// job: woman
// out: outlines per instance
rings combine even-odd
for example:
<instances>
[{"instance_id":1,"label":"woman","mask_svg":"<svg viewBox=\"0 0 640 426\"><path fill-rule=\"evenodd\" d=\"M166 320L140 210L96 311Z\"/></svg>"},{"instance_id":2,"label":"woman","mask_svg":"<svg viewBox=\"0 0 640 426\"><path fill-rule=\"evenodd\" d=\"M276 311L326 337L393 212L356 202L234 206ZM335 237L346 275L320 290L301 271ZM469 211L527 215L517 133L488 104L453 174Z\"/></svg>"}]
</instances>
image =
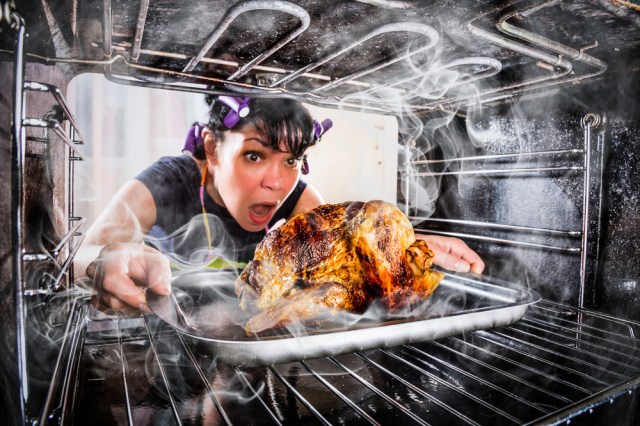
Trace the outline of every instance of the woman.
<instances>
[{"instance_id":1,"label":"woman","mask_svg":"<svg viewBox=\"0 0 640 426\"><path fill-rule=\"evenodd\" d=\"M133 180L124 185L88 232L75 264L77 276L87 275L99 290L96 299L99 307L122 311L147 310L144 287L164 296L170 292L171 262L184 265L209 263L213 256L232 262L247 262L252 258L255 247L274 223L314 208L323 203L322 195L299 178L307 170L305 152L321 137L322 129L300 102L289 99L243 98L207 96L210 107L209 121L205 127L194 126L192 137L185 146L193 155L162 158ZM481 259L459 239L434 236L417 236L425 239L435 254L435 263L443 268L480 273L484 267ZM170 258L163 253L172 253Z\"/></svg>"}]
</instances>

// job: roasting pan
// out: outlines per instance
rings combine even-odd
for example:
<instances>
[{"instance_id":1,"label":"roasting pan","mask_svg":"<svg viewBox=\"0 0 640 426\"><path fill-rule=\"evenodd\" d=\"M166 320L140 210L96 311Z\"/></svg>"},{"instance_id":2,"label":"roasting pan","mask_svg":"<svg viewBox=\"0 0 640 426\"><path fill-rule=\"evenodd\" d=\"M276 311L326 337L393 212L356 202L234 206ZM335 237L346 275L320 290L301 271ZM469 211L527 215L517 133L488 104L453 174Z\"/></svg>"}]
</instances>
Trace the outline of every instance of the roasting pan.
<instances>
[{"instance_id":1,"label":"roasting pan","mask_svg":"<svg viewBox=\"0 0 640 426\"><path fill-rule=\"evenodd\" d=\"M158 296L148 293L148 304L153 313L164 322L189 338L202 349L210 351L218 361L237 366L258 366L330 356L352 352L429 340L478 330L507 325L518 321L530 306L541 299L537 292L482 276L467 274L457 275L447 274L432 296L421 305L399 316L390 316L374 304L368 311L360 315L346 313L335 317L329 322L311 327L298 324L257 336L247 337L242 327L250 315L240 311L239 301L234 292L234 282L238 273L226 271L185 273L173 278L171 296Z\"/></svg>"}]
</instances>

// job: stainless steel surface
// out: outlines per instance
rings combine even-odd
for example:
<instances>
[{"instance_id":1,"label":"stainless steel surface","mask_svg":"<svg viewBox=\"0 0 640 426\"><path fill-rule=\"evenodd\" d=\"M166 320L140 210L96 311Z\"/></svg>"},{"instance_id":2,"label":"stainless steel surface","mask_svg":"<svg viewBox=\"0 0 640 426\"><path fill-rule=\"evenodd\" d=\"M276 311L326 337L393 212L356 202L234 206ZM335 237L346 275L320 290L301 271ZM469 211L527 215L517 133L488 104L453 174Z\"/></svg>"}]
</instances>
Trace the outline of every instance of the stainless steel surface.
<instances>
[{"instance_id":1,"label":"stainless steel surface","mask_svg":"<svg viewBox=\"0 0 640 426\"><path fill-rule=\"evenodd\" d=\"M233 284L236 276L232 273L203 272L179 276L172 281L173 292L170 296L155 297L148 291L148 306L159 317L180 332L198 339L209 346L216 359L231 365L248 366L272 364L340 354L352 351L394 346L444 337L481 329L507 325L519 320L530 305L539 301L540 297L535 291L519 287L511 288L504 283L496 284L488 278L447 274L434 293L426 302L401 316L391 317L380 308L370 310L361 315L348 314L338 315L329 323L309 328L296 324L254 337L247 336L243 329L244 322L251 316L240 310ZM178 300L178 309L174 300Z\"/></svg>"}]
</instances>

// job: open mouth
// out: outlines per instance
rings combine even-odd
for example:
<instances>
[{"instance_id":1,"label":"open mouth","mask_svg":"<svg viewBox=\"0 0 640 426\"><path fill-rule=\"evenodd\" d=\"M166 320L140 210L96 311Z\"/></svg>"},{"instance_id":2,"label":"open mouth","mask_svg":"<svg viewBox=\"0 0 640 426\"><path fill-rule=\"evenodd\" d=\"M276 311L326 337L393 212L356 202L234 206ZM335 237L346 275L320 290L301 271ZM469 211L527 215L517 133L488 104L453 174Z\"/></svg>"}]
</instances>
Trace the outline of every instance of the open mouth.
<instances>
[{"instance_id":1,"label":"open mouth","mask_svg":"<svg viewBox=\"0 0 640 426\"><path fill-rule=\"evenodd\" d=\"M275 203L271 203L269 204L255 204L249 207L249 216L251 221L257 225L262 225L268 222L276 208L277 204Z\"/></svg>"}]
</instances>

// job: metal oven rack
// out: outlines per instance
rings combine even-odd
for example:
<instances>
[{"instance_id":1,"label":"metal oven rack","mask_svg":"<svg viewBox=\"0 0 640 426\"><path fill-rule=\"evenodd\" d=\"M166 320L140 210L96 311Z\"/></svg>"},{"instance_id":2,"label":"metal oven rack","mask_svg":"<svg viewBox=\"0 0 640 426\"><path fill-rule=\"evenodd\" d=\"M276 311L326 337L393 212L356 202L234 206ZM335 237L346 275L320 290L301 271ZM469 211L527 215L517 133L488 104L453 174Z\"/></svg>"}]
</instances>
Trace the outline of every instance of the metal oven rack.
<instances>
[{"instance_id":1,"label":"metal oven rack","mask_svg":"<svg viewBox=\"0 0 640 426\"><path fill-rule=\"evenodd\" d=\"M452 232L429 230L430 233L459 237L464 239L475 240L577 254L580 254L580 276L578 302L578 307L585 307L585 288L590 276L594 275L595 266L587 264L588 255L593 251L599 225L600 196L602 189L602 171L604 136L602 128L596 134L595 144L593 134L603 121L599 114L591 113L585 115L580 123L583 129L583 143L581 149L566 149L532 152L526 152L454 158L439 160L420 160L407 162L403 174L405 181L405 212L412 220L428 223L442 223L467 226L487 230L509 230L518 232L522 235L531 234L580 238L580 246L567 246L544 244L521 240L499 238L470 233ZM435 218L416 215L411 215L412 197L409 183L411 178L431 178L444 176L525 174L530 175L558 172L582 173L582 221L580 229L566 230L530 227L507 224L444 218ZM504 159L515 160L526 158L550 158L560 156L569 157L577 155L581 161L568 165L536 167L517 167L507 168L430 171L422 172L416 171L416 167L451 163L458 164L477 161L492 161Z\"/></svg>"},{"instance_id":2,"label":"metal oven rack","mask_svg":"<svg viewBox=\"0 0 640 426\"><path fill-rule=\"evenodd\" d=\"M16 314L16 337L21 410L24 421L39 416L42 423L51 418L51 414L64 409L73 393L74 372L77 368L89 296L82 292L74 290L72 261L84 238L79 231L85 219L75 215L74 202L74 162L85 159L76 146L84 144L85 140L79 131L77 123L67 104L61 91L55 86L32 81L25 81L25 25L21 17L13 11L12 15L17 31L13 95L14 101L12 131L12 192L11 209L12 221L11 232L13 263L12 267L15 286ZM25 231L23 223L25 210L24 199L26 150L28 142L51 144L50 132L55 134L68 148L67 161L67 230L52 249L40 251L28 251L25 245ZM35 389L31 389L31 381L28 351L37 349L29 346L35 332L31 325L34 307L49 304L52 298L56 298L56 303L65 300L67 314L62 324L58 324L60 334L54 343L48 342L49 348L39 348L44 351L57 347L57 354L43 407L33 407ZM25 117L25 106L29 99L28 92L40 92L50 94L54 100L54 108L42 118ZM54 263L56 273L46 281L39 280L40 288L28 288L26 266L32 266L37 263ZM44 130L44 137L26 136L26 128L39 128ZM65 131L63 121L69 121L69 130ZM56 259L60 256L66 256L61 262Z\"/></svg>"},{"instance_id":3,"label":"metal oven rack","mask_svg":"<svg viewBox=\"0 0 640 426\"><path fill-rule=\"evenodd\" d=\"M557 424L582 414L587 416L616 399L630 395L640 384L640 324L591 311L546 301L532 306L521 321L509 326L421 343L249 369L241 369L216 362L215 355L199 347L198 343L176 332L152 316L134 319L107 317L90 323L86 336L75 420L81 424L85 421L126 424L181 424L207 422L218 424L497 424ZM92 401L110 401L110 407L97 407Z\"/></svg>"}]
</instances>

